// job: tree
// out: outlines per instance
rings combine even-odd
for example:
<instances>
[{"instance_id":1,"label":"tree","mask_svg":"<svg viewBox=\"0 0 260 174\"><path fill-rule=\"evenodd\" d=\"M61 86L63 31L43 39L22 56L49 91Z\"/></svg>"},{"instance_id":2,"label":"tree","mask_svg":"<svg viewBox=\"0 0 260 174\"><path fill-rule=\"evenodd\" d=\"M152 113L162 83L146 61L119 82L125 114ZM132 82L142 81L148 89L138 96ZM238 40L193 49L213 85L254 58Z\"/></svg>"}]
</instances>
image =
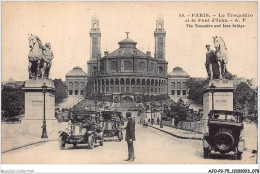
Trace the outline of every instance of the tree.
<instances>
[{"instance_id":1,"label":"tree","mask_svg":"<svg viewBox=\"0 0 260 174\"><path fill-rule=\"evenodd\" d=\"M68 97L67 90L66 91L66 86L62 80L60 79L54 79L54 85L56 90L55 97L55 104L59 104L59 103L63 102L64 99Z\"/></svg>"},{"instance_id":2,"label":"tree","mask_svg":"<svg viewBox=\"0 0 260 174\"><path fill-rule=\"evenodd\" d=\"M17 116L24 113L24 103L25 101L24 96L25 96L24 92L25 91L20 88L4 87L3 86L2 93L1 92L2 96L1 102L2 102L1 108L2 112L3 113L5 118L9 118L12 117Z\"/></svg>"},{"instance_id":3,"label":"tree","mask_svg":"<svg viewBox=\"0 0 260 174\"><path fill-rule=\"evenodd\" d=\"M208 81L201 79L193 78L189 78L191 79L187 80L187 85L189 89L188 95L188 99L190 99L197 103L202 104L203 104L203 85Z\"/></svg>"},{"instance_id":4,"label":"tree","mask_svg":"<svg viewBox=\"0 0 260 174\"><path fill-rule=\"evenodd\" d=\"M234 109L240 111L247 111L247 115L248 113L250 115L255 113L256 107L255 108L256 102L255 91L249 87L246 83L242 82L237 86L237 87L234 92Z\"/></svg>"}]
</instances>

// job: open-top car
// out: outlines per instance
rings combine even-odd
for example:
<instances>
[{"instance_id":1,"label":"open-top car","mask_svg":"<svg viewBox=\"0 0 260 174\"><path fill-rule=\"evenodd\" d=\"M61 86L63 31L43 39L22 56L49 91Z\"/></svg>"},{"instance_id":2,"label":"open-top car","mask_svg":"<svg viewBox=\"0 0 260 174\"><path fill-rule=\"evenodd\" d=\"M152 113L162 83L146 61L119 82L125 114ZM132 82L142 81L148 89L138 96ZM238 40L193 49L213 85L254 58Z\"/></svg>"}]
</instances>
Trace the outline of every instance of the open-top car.
<instances>
[{"instance_id":1,"label":"open-top car","mask_svg":"<svg viewBox=\"0 0 260 174\"><path fill-rule=\"evenodd\" d=\"M204 158L208 158L212 151L219 152L222 154L228 153L232 151L234 152L238 159L241 159L242 154L244 150L244 144L245 144L244 140L240 136L243 129L243 114L239 112L223 110L213 110L209 112L208 127L208 133L204 134L203 142Z\"/></svg>"},{"instance_id":2,"label":"open-top car","mask_svg":"<svg viewBox=\"0 0 260 174\"><path fill-rule=\"evenodd\" d=\"M104 123L98 112L85 110L80 110L78 111L70 111L69 115L71 120L68 123L68 127L64 130L66 131L60 131L59 142L60 149L62 150L65 148L65 144L73 144L74 148L78 144L88 144L89 149L93 149L95 143L99 143L102 146L104 142L104 138L103 133Z\"/></svg>"},{"instance_id":3,"label":"open-top car","mask_svg":"<svg viewBox=\"0 0 260 174\"><path fill-rule=\"evenodd\" d=\"M122 126L124 126L123 116L122 116L121 112L115 111L101 111L101 115L103 119L104 123L104 137L118 137L119 141L123 140L123 130Z\"/></svg>"}]
</instances>

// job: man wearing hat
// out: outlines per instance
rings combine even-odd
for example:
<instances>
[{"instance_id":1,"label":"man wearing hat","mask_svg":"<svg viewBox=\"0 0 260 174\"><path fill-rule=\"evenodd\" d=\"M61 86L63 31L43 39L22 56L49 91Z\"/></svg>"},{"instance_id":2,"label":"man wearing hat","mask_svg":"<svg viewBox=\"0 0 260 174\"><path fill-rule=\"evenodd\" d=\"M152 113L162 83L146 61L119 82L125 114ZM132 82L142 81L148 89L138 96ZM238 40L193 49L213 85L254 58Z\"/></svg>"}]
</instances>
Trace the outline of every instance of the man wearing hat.
<instances>
[{"instance_id":1,"label":"man wearing hat","mask_svg":"<svg viewBox=\"0 0 260 174\"><path fill-rule=\"evenodd\" d=\"M211 49L209 44L208 44L205 46L207 50L206 55L206 61L205 65L208 75L208 79L213 79L213 74L212 63L214 62L215 52L212 50Z\"/></svg>"},{"instance_id":2,"label":"man wearing hat","mask_svg":"<svg viewBox=\"0 0 260 174\"><path fill-rule=\"evenodd\" d=\"M135 141L135 123L133 119L131 117L131 112L127 112L126 115L127 119L128 117L128 122L125 129L126 129L126 135L125 140L127 141L128 149L128 159L127 159L124 161L133 162L135 158L134 151L133 141Z\"/></svg>"}]
</instances>

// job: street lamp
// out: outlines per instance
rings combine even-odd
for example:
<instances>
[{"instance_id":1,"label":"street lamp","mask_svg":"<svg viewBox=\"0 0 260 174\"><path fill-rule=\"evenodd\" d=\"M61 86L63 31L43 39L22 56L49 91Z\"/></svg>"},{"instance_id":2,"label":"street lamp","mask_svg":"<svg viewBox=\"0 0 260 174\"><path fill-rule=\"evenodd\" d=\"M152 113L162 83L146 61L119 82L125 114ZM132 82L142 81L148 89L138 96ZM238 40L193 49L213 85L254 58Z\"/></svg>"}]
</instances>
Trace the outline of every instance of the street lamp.
<instances>
[{"instance_id":1,"label":"street lamp","mask_svg":"<svg viewBox=\"0 0 260 174\"><path fill-rule=\"evenodd\" d=\"M211 83L210 90L212 94L212 110L214 110L214 94L216 86L215 87L214 83Z\"/></svg>"},{"instance_id":2,"label":"street lamp","mask_svg":"<svg viewBox=\"0 0 260 174\"><path fill-rule=\"evenodd\" d=\"M42 130L42 134L41 138L48 138L47 133L46 126L45 111L45 95L47 91L47 87L45 82L44 84L43 82L42 91L44 95L44 99L43 104L44 102L43 115L43 121Z\"/></svg>"},{"instance_id":3,"label":"street lamp","mask_svg":"<svg viewBox=\"0 0 260 174\"><path fill-rule=\"evenodd\" d=\"M94 102L95 106L95 110L96 112L97 101Z\"/></svg>"}]
</instances>

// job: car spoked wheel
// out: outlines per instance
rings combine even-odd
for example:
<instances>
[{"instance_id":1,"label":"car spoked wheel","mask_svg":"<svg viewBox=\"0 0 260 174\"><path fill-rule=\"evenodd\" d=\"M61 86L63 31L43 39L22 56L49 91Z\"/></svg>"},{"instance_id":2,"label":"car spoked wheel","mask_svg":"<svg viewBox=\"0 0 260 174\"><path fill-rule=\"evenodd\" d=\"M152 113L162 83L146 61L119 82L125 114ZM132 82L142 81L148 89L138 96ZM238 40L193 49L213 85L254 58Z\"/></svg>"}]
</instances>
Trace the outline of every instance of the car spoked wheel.
<instances>
[{"instance_id":1,"label":"car spoked wheel","mask_svg":"<svg viewBox=\"0 0 260 174\"><path fill-rule=\"evenodd\" d=\"M65 144L66 144L63 136L60 136L59 139L59 144L60 150L63 150L65 148Z\"/></svg>"},{"instance_id":2,"label":"car spoked wheel","mask_svg":"<svg viewBox=\"0 0 260 174\"><path fill-rule=\"evenodd\" d=\"M218 132L214 137L215 142L216 146L221 153L225 153L229 152L231 147L234 145L234 139L232 135L230 133L226 132Z\"/></svg>"},{"instance_id":3,"label":"car spoked wheel","mask_svg":"<svg viewBox=\"0 0 260 174\"><path fill-rule=\"evenodd\" d=\"M93 150L94 146L95 139L93 134L91 134L88 138L88 146L91 150L92 148Z\"/></svg>"},{"instance_id":4,"label":"car spoked wheel","mask_svg":"<svg viewBox=\"0 0 260 174\"><path fill-rule=\"evenodd\" d=\"M73 143L73 147L77 147L77 143Z\"/></svg>"}]
</instances>

